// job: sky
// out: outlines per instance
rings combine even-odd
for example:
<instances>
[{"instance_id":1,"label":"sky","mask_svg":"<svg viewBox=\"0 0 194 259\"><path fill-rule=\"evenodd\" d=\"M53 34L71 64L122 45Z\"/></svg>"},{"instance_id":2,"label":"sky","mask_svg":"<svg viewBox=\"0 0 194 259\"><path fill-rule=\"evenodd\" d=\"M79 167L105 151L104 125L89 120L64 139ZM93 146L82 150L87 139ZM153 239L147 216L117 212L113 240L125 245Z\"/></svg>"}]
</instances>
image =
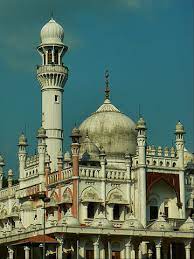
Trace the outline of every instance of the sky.
<instances>
[{"instance_id":1,"label":"sky","mask_svg":"<svg viewBox=\"0 0 194 259\"><path fill-rule=\"evenodd\" d=\"M17 177L18 172L17 147L19 134L24 131L27 136L29 145L28 150L29 154L34 154L36 150L36 133L41 124L41 96L40 87L36 78L36 65L41 64L41 60L36 48L40 43L40 31L43 26L50 18L52 13L55 20L64 27L64 43L70 48L64 57L64 64L69 67L69 77L64 90L64 150L69 149L70 140L69 136L74 125L78 125L101 105L104 99L104 73L107 68L110 74L111 98L112 103L136 122L140 113L146 120L148 131L148 144L171 146L174 140L174 128L179 119L184 124L186 132L186 148L194 152L194 117L193 46L193 0L81 0L73 0L69 1L59 0L0 0L0 88L1 92L0 107L1 126L0 131L0 152L6 161L5 172L11 167Z\"/></svg>"}]
</instances>

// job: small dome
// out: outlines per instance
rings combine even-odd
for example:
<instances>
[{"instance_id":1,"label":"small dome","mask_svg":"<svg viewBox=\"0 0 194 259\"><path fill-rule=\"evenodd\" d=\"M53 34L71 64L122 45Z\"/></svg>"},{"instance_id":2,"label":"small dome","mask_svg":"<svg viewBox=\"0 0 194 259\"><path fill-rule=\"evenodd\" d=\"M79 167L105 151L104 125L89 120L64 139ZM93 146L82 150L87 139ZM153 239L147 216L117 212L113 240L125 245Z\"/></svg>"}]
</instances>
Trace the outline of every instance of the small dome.
<instances>
[{"instance_id":1,"label":"small dome","mask_svg":"<svg viewBox=\"0 0 194 259\"><path fill-rule=\"evenodd\" d=\"M180 120L176 125L176 128L175 133L185 133L184 128L185 127L181 124Z\"/></svg>"},{"instance_id":2,"label":"small dome","mask_svg":"<svg viewBox=\"0 0 194 259\"><path fill-rule=\"evenodd\" d=\"M27 139L23 133L22 133L19 138L19 144L17 145L23 146L27 146Z\"/></svg>"},{"instance_id":3,"label":"small dome","mask_svg":"<svg viewBox=\"0 0 194 259\"><path fill-rule=\"evenodd\" d=\"M99 155L100 151L96 145L91 141L88 135L88 133L85 138L81 144L80 151L80 156L81 160L91 160L96 161L94 160L99 160Z\"/></svg>"},{"instance_id":4,"label":"small dome","mask_svg":"<svg viewBox=\"0 0 194 259\"><path fill-rule=\"evenodd\" d=\"M87 118L79 127L82 138L80 142L83 142L88 133L91 142L95 144L98 148L103 147L106 153L107 157L117 157L119 158L124 157L127 150L131 154L135 154L136 150L136 136L137 134L135 129L136 127L134 122L128 117L122 113L111 103L109 99L106 99L103 104L99 107L97 111Z\"/></svg>"},{"instance_id":5,"label":"small dome","mask_svg":"<svg viewBox=\"0 0 194 259\"><path fill-rule=\"evenodd\" d=\"M12 169L9 169L8 172L8 177L13 177L13 173Z\"/></svg>"},{"instance_id":6,"label":"small dome","mask_svg":"<svg viewBox=\"0 0 194 259\"><path fill-rule=\"evenodd\" d=\"M135 218L134 215L130 215L128 219L123 223L122 228L127 229L142 229L144 228L140 221Z\"/></svg>"},{"instance_id":7,"label":"small dome","mask_svg":"<svg viewBox=\"0 0 194 259\"><path fill-rule=\"evenodd\" d=\"M173 227L166 221L163 215L160 215L157 220L156 220L149 226L149 230L150 229L154 231L173 231Z\"/></svg>"},{"instance_id":8,"label":"small dome","mask_svg":"<svg viewBox=\"0 0 194 259\"><path fill-rule=\"evenodd\" d=\"M104 216L102 212L100 212L98 216L94 218L94 219L90 226L92 227L107 228L112 228L113 226L111 222Z\"/></svg>"},{"instance_id":9,"label":"small dome","mask_svg":"<svg viewBox=\"0 0 194 259\"><path fill-rule=\"evenodd\" d=\"M37 134L37 138L46 138L46 131L42 126L40 129L39 127Z\"/></svg>"},{"instance_id":10,"label":"small dome","mask_svg":"<svg viewBox=\"0 0 194 259\"><path fill-rule=\"evenodd\" d=\"M67 162L71 160L71 157L69 152L67 152L69 151L65 152L64 157L64 161L68 161Z\"/></svg>"},{"instance_id":11,"label":"small dome","mask_svg":"<svg viewBox=\"0 0 194 259\"><path fill-rule=\"evenodd\" d=\"M72 136L79 136L80 134L80 130L76 127L74 127L72 131Z\"/></svg>"},{"instance_id":12,"label":"small dome","mask_svg":"<svg viewBox=\"0 0 194 259\"><path fill-rule=\"evenodd\" d=\"M61 223L63 225L69 226L71 227L75 226L79 226L80 224L78 219L74 217L73 216L70 210L70 208L66 213L64 217L62 218Z\"/></svg>"},{"instance_id":13,"label":"small dome","mask_svg":"<svg viewBox=\"0 0 194 259\"><path fill-rule=\"evenodd\" d=\"M180 226L179 230L185 232L194 232L194 222L192 218L191 217L187 217L189 218Z\"/></svg>"},{"instance_id":14,"label":"small dome","mask_svg":"<svg viewBox=\"0 0 194 259\"><path fill-rule=\"evenodd\" d=\"M146 125L145 121L141 116L139 120L138 120L136 128L139 129L146 129Z\"/></svg>"},{"instance_id":15,"label":"small dome","mask_svg":"<svg viewBox=\"0 0 194 259\"><path fill-rule=\"evenodd\" d=\"M55 20L51 19L49 22L44 25L42 29L40 34L41 40L41 44L63 44L64 32L64 31L61 25L58 24Z\"/></svg>"}]
</instances>

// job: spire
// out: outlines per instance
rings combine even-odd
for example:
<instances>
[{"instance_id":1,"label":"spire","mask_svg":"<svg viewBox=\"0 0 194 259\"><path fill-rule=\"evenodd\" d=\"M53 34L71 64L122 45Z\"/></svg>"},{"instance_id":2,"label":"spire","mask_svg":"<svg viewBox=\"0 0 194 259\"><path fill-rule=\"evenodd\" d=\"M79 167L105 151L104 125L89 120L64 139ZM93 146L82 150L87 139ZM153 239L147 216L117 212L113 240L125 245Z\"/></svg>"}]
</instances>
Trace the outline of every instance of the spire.
<instances>
[{"instance_id":1,"label":"spire","mask_svg":"<svg viewBox=\"0 0 194 259\"><path fill-rule=\"evenodd\" d=\"M110 98L110 94L109 79L109 72L107 69L105 72L105 99L109 99Z\"/></svg>"}]
</instances>

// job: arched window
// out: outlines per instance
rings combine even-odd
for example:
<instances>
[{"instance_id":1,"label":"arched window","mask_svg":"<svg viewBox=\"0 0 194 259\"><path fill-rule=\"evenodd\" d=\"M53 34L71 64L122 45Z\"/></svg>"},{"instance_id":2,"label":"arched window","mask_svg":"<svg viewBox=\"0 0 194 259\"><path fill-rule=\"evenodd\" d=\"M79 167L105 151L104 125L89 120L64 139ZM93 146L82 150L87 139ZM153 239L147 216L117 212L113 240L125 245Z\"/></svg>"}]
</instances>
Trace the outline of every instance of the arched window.
<instances>
[{"instance_id":1,"label":"arched window","mask_svg":"<svg viewBox=\"0 0 194 259\"><path fill-rule=\"evenodd\" d=\"M115 204L113 208L113 220L119 220L120 218L120 206L117 204Z\"/></svg>"},{"instance_id":2,"label":"arched window","mask_svg":"<svg viewBox=\"0 0 194 259\"><path fill-rule=\"evenodd\" d=\"M52 50L50 48L48 51L48 64L52 64Z\"/></svg>"},{"instance_id":3,"label":"arched window","mask_svg":"<svg viewBox=\"0 0 194 259\"><path fill-rule=\"evenodd\" d=\"M58 49L55 49L54 54L54 63L57 64L58 64Z\"/></svg>"},{"instance_id":4,"label":"arched window","mask_svg":"<svg viewBox=\"0 0 194 259\"><path fill-rule=\"evenodd\" d=\"M87 217L90 218L94 218L95 212L95 207L94 203L90 203L88 204L87 213Z\"/></svg>"}]
</instances>

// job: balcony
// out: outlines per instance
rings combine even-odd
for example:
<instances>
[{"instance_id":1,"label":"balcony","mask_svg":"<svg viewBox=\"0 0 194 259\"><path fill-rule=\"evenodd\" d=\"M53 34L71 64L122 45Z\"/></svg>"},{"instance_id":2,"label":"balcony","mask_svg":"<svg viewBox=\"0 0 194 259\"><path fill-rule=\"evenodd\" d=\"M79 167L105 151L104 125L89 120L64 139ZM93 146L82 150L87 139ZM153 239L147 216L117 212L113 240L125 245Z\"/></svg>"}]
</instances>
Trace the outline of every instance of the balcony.
<instances>
[{"instance_id":1,"label":"balcony","mask_svg":"<svg viewBox=\"0 0 194 259\"><path fill-rule=\"evenodd\" d=\"M68 74L68 68L64 66L60 65L45 65L41 66L37 66L37 75L51 73L57 73L64 74Z\"/></svg>"}]
</instances>

